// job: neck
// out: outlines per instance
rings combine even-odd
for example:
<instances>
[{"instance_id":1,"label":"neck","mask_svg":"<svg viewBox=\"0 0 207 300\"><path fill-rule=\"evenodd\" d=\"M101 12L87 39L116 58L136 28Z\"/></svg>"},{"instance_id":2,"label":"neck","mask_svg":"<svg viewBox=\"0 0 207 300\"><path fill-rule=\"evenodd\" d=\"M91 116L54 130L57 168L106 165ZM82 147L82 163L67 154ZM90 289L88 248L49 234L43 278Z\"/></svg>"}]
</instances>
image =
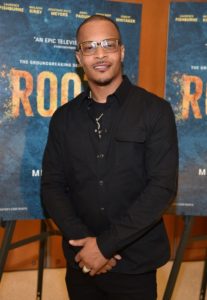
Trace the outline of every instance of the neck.
<instances>
[{"instance_id":1,"label":"neck","mask_svg":"<svg viewBox=\"0 0 207 300\"><path fill-rule=\"evenodd\" d=\"M115 92L117 88L118 88L122 81L122 76L120 79L115 82L113 82L107 85L97 85L97 83L91 82L89 82L89 86L91 90L91 97L92 97L94 101L101 103L106 103L107 101L107 97Z\"/></svg>"}]
</instances>

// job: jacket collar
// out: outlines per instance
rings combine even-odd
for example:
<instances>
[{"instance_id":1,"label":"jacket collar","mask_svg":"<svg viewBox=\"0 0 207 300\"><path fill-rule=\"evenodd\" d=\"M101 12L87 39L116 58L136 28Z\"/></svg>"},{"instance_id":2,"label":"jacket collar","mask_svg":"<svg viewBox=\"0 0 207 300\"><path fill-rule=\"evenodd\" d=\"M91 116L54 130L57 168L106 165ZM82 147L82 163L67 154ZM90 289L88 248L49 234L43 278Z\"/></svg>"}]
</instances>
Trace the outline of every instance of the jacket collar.
<instances>
[{"instance_id":1,"label":"jacket collar","mask_svg":"<svg viewBox=\"0 0 207 300\"><path fill-rule=\"evenodd\" d=\"M110 97L115 97L118 101L121 106L125 101L129 93L129 89L132 87L132 83L131 83L126 75L123 75L123 80L120 85L115 92L107 97L107 101L110 101ZM85 101L89 101L89 104L91 100L89 94L90 96L90 89L89 87L77 97L79 97L80 104L84 103Z\"/></svg>"}]
</instances>

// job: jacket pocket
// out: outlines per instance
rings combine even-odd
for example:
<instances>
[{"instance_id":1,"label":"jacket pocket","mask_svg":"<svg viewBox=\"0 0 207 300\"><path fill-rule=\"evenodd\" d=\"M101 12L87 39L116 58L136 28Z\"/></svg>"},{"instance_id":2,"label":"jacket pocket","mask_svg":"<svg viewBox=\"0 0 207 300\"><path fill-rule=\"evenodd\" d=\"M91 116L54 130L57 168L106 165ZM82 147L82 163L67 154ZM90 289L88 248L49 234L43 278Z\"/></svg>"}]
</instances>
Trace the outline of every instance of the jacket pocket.
<instances>
[{"instance_id":1,"label":"jacket pocket","mask_svg":"<svg viewBox=\"0 0 207 300\"><path fill-rule=\"evenodd\" d=\"M141 174L142 173L144 164L145 150L145 146L146 136L144 131L139 129L137 129L137 130L133 128L132 130L120 130L116 133L115 138L115 149L116 147L115 154L115 160L118 167L119 165L119 170L123 169L123 173L128 174L137 174L138 170Z\"/></svg>"},{"instance_id":2,"label":"jacket pocket","mask_svg":"<svg viewBox=\"0 0 207 300\"><path fill-rule=\"evenodd\" d=\"M139 129L134 129L130 130L119 130L115 136L115 138L117 141L124 142L131 142L144 143L146 139L146 135L144 131Z\"/></svg>"}]
</instances>

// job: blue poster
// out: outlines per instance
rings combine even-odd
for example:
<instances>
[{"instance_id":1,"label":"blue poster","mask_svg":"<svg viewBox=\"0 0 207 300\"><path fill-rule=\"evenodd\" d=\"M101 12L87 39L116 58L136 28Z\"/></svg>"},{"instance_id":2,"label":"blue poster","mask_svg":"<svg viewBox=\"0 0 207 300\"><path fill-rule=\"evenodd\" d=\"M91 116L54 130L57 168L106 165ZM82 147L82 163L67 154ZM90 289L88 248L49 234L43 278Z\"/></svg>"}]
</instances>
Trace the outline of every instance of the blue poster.
<instances>
[{"instance_id":1,"label":"blue poster","mask_svg":"<svg viewBox=\"0 0 207 300\"><path fill-rule=\"evenodd\" d=\"M141 5L100 0L77 0L68 1L48 0L17 1L12 0L8 1L0 1L0 130L0 219L7 220L44 218L39 193L41 170L41 164L43 152L45 146L50 118L58 106L62 105L81 92L84 87L84 78L75 58L75 51L76 45L75 32L80 23L86 18L93 14L102 14L112 18L118 23L123 36L123 42L126 48L126 56L124 64L125 73L136 84L138 76L138 61L141 13Z\"/></svg>"},{"instance_id":2,"label":"blue poster","mask_svg":"<svg viewBox=\"0 0 207 300\"><path fill-rule=\"evenodd\" d=\"M170 9L168 49L167 66L166 91L166 98L172 105L175 113L178 131L180 159L179 166L179 185L177 198L172 208L177 214L192 215L207 215L207 197L206 193L207 181L207 3L172 3Z\"/></svg>"}]
</instances>

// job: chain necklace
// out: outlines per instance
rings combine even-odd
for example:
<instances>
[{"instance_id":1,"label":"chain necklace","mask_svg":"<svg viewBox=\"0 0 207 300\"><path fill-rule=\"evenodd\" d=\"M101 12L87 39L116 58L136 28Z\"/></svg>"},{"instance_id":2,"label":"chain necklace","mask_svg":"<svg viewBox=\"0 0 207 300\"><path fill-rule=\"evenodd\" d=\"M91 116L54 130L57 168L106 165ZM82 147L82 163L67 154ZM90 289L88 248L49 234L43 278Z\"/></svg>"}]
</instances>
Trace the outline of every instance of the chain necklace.
<instances>
[{"instance_id":1,"label":"chain necklace","mask_svg":"<svg viewBox=\"0 0 207 300\"><path fill-rule=\"evenodd\" d=\"M102 112L99 117L95 118L97 128L95 130L96 133L98 133L98 136L100 140L102 136L102 131L100 121L104 114Z\"/></svg>"},{"instance_id":2,"label":"chain necklace","mask_svg":"<svg viewBox=\"0 0 207 300\"><path fill-rule=\"evenodd\" d=\"M95 130L95 133L97 133L100 140L102 136L102 132L101 125L100 121L104 114L102 112L96 119L95 117L96 126L97 126ZM92 97L92 93L93 92L89 91L89 98L92 99L93 99Z\"/></svg>"}]
</instances>

